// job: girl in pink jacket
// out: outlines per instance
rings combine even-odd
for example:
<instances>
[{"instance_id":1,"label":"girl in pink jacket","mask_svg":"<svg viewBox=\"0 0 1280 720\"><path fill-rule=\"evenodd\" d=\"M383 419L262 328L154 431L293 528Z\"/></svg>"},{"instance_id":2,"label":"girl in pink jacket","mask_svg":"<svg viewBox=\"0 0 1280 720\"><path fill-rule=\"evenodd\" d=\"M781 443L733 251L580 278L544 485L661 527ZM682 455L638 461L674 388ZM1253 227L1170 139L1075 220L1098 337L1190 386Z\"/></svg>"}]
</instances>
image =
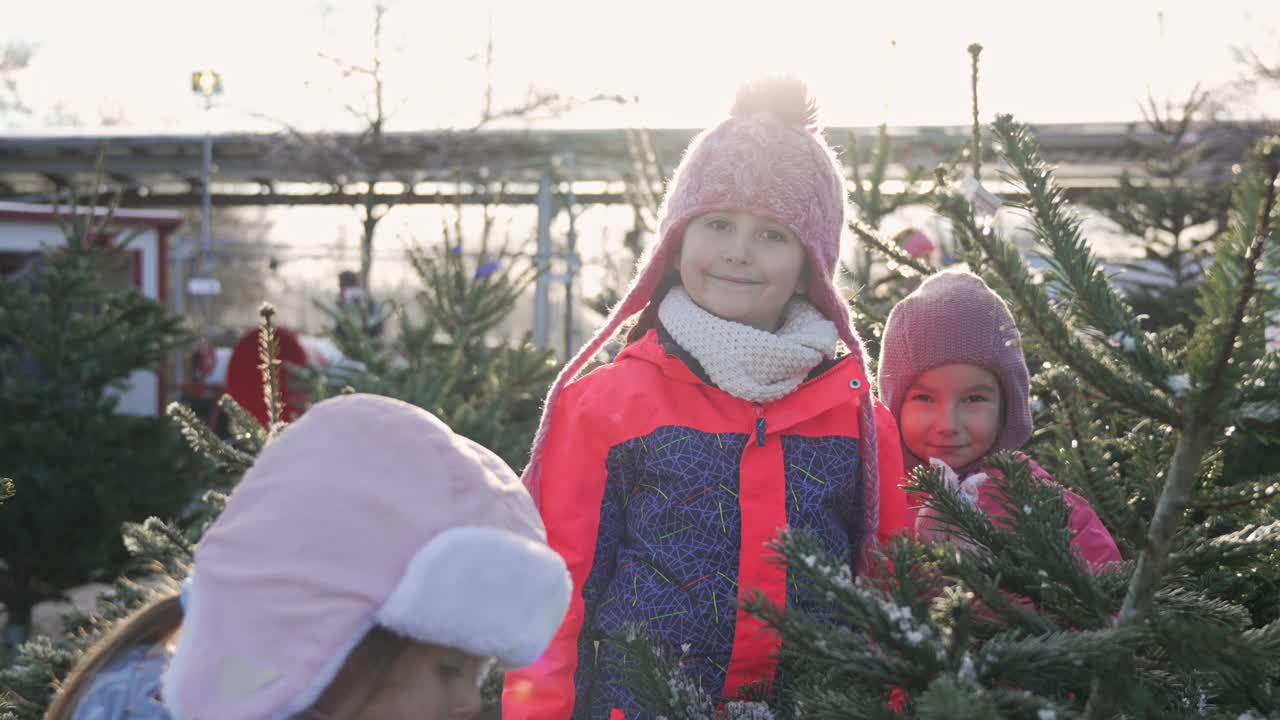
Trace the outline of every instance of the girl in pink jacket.
<instances>
[{"instance_id":1,"label":"girl in pink jacket","mask_svg":"<svg viewBox=\"0 0 1280 720\"><path fill-rule=\"evenodd\" d=\"M906 473L925 463L945 464L967 488L981 487L974 498L978 507L993 516L1004 515L996 496L974 474L993 474L986 461L994 452L1019 450L1031 436L1032 420L1029 405L1029 378L1018 329L1005 303L976 275L963 271L945 271L928 278L918 289L894 307L885 326L879 365L879 387L882 399L899 424ZM1093 570L1121 558L1115 542L1085 498L1064 489L1074 549ZM916 524L917 534L926 540L946 537L927 512L922 512ZM1031 460L1032 471L1045 482L1053 483L1051 476Z\"/></svg>"}]
</instances>

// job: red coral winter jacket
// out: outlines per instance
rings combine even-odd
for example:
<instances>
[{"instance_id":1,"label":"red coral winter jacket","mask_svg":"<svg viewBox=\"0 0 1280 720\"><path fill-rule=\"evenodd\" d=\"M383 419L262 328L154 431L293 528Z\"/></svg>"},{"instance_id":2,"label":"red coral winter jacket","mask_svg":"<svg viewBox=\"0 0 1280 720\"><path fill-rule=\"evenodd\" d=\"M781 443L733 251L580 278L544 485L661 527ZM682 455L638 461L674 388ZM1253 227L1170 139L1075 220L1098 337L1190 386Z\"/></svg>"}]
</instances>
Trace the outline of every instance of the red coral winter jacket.
<instances>
[{"instance_id":1,"label":"red coral winter jacket","mask_svg":"<svg viewBox=\"0 0 1280 720\"><path fill-rule=\"evenodd\" d=\"M550 648L536 664L507 674L503 703L504 720L639 719L637 704L617 678L618 650L607 641L635 625L644 626L653 639L682 656L685 674L715 697L734 697L745 683L772 679L779 637L736 608L758 589L779 606L818 608L764 546L783 528L807 528L834 556L851 558L867 546L908 528L906 498L897 481L903 476L899 434L890 412L871 397L865 373L851 357L842 358L782 399L760 405L736 398L705 382L685 360L664 348L654 330L625 349L615 361L568 385L549 420L538 499L551 546L564 556L576 586L570 609ZM876 402L879 478L863 478L859 448L861 403Z\"/></svg>"}]
</instances>

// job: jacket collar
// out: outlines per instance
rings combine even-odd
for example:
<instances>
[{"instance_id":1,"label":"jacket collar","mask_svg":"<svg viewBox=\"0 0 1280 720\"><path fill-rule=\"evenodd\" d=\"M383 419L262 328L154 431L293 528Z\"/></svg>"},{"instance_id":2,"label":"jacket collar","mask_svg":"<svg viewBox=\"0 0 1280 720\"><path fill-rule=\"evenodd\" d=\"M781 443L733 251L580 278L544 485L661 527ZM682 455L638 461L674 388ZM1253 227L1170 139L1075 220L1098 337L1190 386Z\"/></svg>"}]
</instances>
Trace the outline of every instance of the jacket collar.
<instances>
[{"instance_id":1,"label":"jacket collar","mask_svg":"<svg viewBox=\"0 0 1280 720\"><path fill-rule=\"evenodd\" d=\"M866 374L854 355L846 354L819 364L805 381L791 394L760 406L768 418L768 426L771 432L779 431L870 393ZM700 364L673 340L660 325L656 328L649 330L643 337L623 349L616 360L630 358L654 364L668 380L689 384L702 385L729 398L728 394L711 384ZM756 404L737 398L732 398L750 412L755 413Z\"/></svg>"}]
</instances>

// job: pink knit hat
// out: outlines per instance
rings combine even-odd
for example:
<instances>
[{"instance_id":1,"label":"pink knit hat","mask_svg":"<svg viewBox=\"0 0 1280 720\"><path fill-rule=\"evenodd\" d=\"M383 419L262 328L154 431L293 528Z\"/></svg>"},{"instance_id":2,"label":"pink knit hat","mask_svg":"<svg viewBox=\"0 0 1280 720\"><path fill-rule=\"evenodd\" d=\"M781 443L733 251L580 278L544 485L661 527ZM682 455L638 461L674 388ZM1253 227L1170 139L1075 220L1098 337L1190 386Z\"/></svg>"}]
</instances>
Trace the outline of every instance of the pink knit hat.
<instances>
[{"instance_id":1,"label":"pink knit hat","mask_svg":"<svg viewBox=\"0 0 1280 720\"><path fill-rule=\"evenodd\" d=\"M227 508L196 547L193 575L184 593L185 614L176 652L162 679L162 696L167 709L179 720L241 720L291 717L311 706L340 670L348 654L375 624L413 639L497 657L516 667L533 662L546 648L567 610L572 584L562 559L546 545L544 528L530 498L510 469L492 453L455 433L428 412L397 400L371 395L348 395L318 403L267 445L234 492Z\"/></svg>"},{"instance_id":2,"label":"pink knit hat","mask_svg":"<svg viewBox=\"0 0 1280 720\"><path fill-rule=\"evenodd\" d=\"M841 239L847 233L846 218L847 193L842 167L823 138L816 119L817 108L804 83L793 76L761 80L741 86L729 117L694 137L673 176L659 214L659 240L648 248L628 289L599 330L565 366L549 392L524 481L537 502L538 498L542 444L560 392L615 333L621 324L649 305L682 240L689 221L712 210L735 210L767 217L783 224L804 243L809 258L808 299L821 313L835 324L840 336L865 371L866 359L847 304L835 284ZM874 412L872 403L864 403L860 438L865 477L878 478ZM878 515L878 490L869 482L868 513L873 525Z\"/></svg>"},{"instance_id":3,"label":"pink knit hat","mask_svg":"<svg viewBox=\"0 0 1280 720\"><path fill-rule=\"evenodd\" d=\"M977 276L967 271L950 270L934 274L892 309L885 327L878 370L880 395L895 417L899 418L906 391L919 375L933 368L956 363L973 364L992 372L1001 384L1004 409L1003 425L992 451L1018 449L1031 437L1032 421L1028 400L1029 376L1023 353L1020 334L1006 303ZM908 472L926 460L916 457L903 445L904 463Z\"/></svg>"},{"instance_id":4,"label":"pink knit hat","mask_svg":"<svg viewBox=\"0 0 1280 720\"><path fill-rule=\"evenodd\" d=\"M901 243L902 248L911 256L915 258L919 258L927 256L934 252L936 246L924 232L918 230L912 229L904 232L906 236Z\"/></svg>"}]
</instances>

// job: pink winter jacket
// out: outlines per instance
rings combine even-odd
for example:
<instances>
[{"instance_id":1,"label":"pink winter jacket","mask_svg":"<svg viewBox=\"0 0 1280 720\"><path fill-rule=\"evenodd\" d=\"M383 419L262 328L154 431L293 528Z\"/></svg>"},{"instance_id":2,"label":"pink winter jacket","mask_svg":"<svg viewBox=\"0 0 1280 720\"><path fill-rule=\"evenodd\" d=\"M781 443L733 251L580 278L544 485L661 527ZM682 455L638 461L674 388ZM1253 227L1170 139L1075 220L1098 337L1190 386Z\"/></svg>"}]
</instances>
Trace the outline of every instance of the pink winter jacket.
<instances>
[{"instance_id":1,"label":"pink winter jacket","mask_svg":"<svg viewBox=\"0 0 1280 720\"><path fill-rule=\"evenodd\" d=\"M1070 510L1069 525L1072 535L1072 545L1093 572L1097 572L1109 563L1122 560L1121 555L1113 538L1087 500L1072 491L1063 488L1063 497ZM1007 514L999 501L997 487L990 482L981 484L978 499L978 507L993 518L1006 518ZM1056 486L1053 477L1032 459L1026 458L1032 471L1038 478ZM981 467L977 470L995 478L1000 477L1000 473L992 467ZM918 515L920 508L911 508L912 515ZM916 527L916 518L912 517L911 524Z\"/></svg>"}]
</instances>

